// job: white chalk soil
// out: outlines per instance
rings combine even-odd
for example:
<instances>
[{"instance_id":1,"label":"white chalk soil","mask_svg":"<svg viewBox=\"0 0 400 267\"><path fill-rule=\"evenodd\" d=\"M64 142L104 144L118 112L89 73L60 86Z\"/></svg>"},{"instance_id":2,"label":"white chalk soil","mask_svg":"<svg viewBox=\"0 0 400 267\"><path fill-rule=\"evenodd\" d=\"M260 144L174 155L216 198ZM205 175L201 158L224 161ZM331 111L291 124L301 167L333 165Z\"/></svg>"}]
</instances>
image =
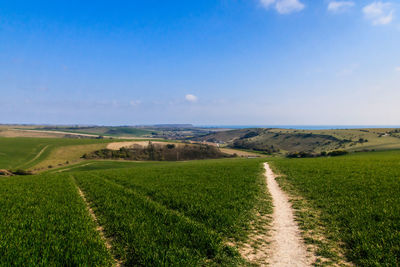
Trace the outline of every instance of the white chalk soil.
<instances>
[{"instance_id":1,"label":"white chalk soil","mask_svg":"<svg viewBox=\"0 0 400 267\"><path fill-rule=\"evenodd\" d=\"M300 233L299 228L295 220L294 211L287 195L280 187L275 179L276 176L271 169L268 163L264 163L266 177L268 189L271 195L273 203L273 211L271 228L269 240L268 263L271 266L311 266L315 259L311 252L308 252Z\"/></svg>"}]
</instances>

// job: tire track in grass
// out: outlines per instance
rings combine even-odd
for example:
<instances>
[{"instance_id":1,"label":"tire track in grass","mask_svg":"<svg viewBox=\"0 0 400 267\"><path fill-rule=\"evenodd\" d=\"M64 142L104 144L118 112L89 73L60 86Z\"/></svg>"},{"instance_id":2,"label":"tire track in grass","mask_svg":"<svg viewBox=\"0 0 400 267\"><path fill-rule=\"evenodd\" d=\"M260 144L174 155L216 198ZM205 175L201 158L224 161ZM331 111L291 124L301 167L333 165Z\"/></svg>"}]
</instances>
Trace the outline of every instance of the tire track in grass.
<instances>
[{"instance_id":1,"label":"tire track in grass","mask_svg":"<svg viewBox=\"0 0 400 267\"><path fill-rule=\"evenodd\" d=\"M71 178L76 187L81 198L85 204L87 209L90 216L97 226L96 230L97 230L100 236L103 240L106 247L112 257L115 264L114 266L118 267L123 266L122 262L118 260L113 256L112 252L112 248L111 241L110 239L106 237L104 229L99 223L97 218L93 210L90 206L90 203L88 202L84 193L77 184L75 179L71 174Z\"/></svg>"},{"instance_id":2,"label":"tire track in grass","mask_svg":"<svg viewBox=\"0 0 400 267\"><path fill-rule=\"evenodd\" d=\"M37 155L36 153L36 156L27 162L24 163L18 166L17 168L20 168L24 166L28 166L29 164L33 162L41 156L49 146L50 145L47 145L43 147L38 153Z\"/></svg>"},{"instance_id":3,"label":"tire track in grass","mask_svg":"<svg viewBox=\"0 0 400 267\"><path fill-rule=\"evenodd\" d=\"M134 188L127 186L121 184L109 179L102 177L103 181L110 184L120 188L128 192L133 194L140 195L150 202L154 205L166 210L167 210L172 213L183 218L189 222L201 225L205 228L216 234L218 234L215 230L206 225L202 222L191 217L186 215L186 214L176 209L171 208L158 201L155 200L149 196L145 193L141 193Z\"/></svg>"},{"instance_id":4,"label":"tire track in grass","mask_svg":"<svg viewBox=\"0 0 400 267\"><path fill-rule=\"evenodd\" d=\"M116 213L114 213L114 203L108 200L114 199L106 197L95 204L104 209L101 213L101 221L105 213L105 231L116 238L112 240L113 250L120 250L121 256L128 265L141 266L209 266L216 266L220 261L224 262L223 266L234 266L233 262L243 262L233 250L224 245L219 234L202 224L192 220L179 212L170 209L129 188L106 179L99 177L99 183L92 188L87 188L88 196L93 197L92 193L97 191L96 186L103 189L101 196L107 195L106 191L120 197L121 202L116 203ZM138 207L137 211L132 213L134 206ZM175 262L177 265L169 265L168 262ZM87 185L83 182L82 186L85 190ZM129 211L125 217L125 209ZM191 263L184 265L180 262ZM153 225L151 229L147 225ZM140 210L146 211L142 214ZM149 264L154 262L158 264Z\"/></svg>"}]
</instances>

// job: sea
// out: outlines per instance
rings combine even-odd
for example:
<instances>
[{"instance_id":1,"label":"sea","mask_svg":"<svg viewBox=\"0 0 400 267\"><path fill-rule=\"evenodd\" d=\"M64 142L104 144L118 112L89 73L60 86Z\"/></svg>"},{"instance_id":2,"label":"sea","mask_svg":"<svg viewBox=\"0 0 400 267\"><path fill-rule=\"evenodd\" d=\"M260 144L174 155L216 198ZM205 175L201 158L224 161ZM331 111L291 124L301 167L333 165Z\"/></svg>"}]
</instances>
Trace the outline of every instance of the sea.
<instances>
[{"instance_id":1,"label":"sea","mask_svg":"<svg viewBox=\"0 0 400 267\"><path fill-rule=\"evenodd\" d=\"M237 129L256 128L277 128L286 129L307 130L320 130L341 129L345 129L380 128L400 128L400 125L193 125L200 128L233 129Z\"/></svg>"}]
</instances>

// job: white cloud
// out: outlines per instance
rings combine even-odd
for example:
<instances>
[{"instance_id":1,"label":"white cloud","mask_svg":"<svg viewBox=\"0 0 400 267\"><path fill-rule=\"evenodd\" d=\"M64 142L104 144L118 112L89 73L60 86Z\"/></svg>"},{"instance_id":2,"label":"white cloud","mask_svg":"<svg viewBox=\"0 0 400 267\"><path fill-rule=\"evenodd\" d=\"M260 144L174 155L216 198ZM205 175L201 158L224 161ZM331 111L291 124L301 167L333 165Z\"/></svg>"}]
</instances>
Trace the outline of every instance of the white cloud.
<instances>
[{"instance_id":1,"label":"white cloud","mask_svg":"<svg viewBox=\"0 0 400 267\"><path fill-rule=\"evenodd\" d=\"M141 104L141 101L139 100L132 100L129 102L130 106L135 107Z\"/></svg>"},{"instance_id":2,"label":"white cloud","mask_svg":"<svg viewBox=\"0 0 400 267\"><path fill-rule=\"evenodd\" d=\"M347 67L340 70L337 74L339 76L347 76L351 75L359 68L359 64L353 64L349 66L347 66Z\"/></svg>"},{"instance_id":3,"label":"white cloud","mask_svg":"<svg viewBox=\"0 0 400 267\"><path fill-rule=\"evenodd\" d=\"M385 25L391 23L394 17L394 9L391 3L385 3L380 1L376 1L364 7L363 10L364 16L371 21L373 25Z\"/></svg>"},{"instance_id":4,"label":"white cloud","mask_svg":"<svg viewBox=\"0 0 400 267\"><path fill-rule=\"evenodd\" d=\"M343 12L349 9L354 6L355 6L355 3L352 1L331 1L328 5L328 10L335 13Z\"/></svg>"},{"instance_id":5,"label":"white cloud","mask_svg":"<svg viewBox=\"0 0 400 267\"><path fill-rule=\"evenodd\" d=\"M397 68L396 66L395 71L400 72L400 66L398 67Z\"/></svg>"},{"instance_id":6,"label":"white cloud","mask_svg":"<svg viewBox=\"0 0 400 267\"><path fill-rule=\"evenodd\" d=\"M305 5L298 0L260 0L261 4L266 8L270 8L272 6L278 13L283 14L289 14L294 12L298 12L304 9Z\"/></svg>"},{"instance_id":7,"label":"white cloud","mask_svg":"<svg viewBox=\"0 0 400 267\"><path fill-rule=\"evenodd\" d=\"M192 94L187 94L185 97L186 101L194 103L195 101L196 103L198 99L197 96L196 96Z\"/></svg>"},{"instance_id":8,"label":"white cloud","mask_svg":"<svg viewBox=\"0 0 400 267\"><path fill-rule=\"evenodd\" d=\"M262 5L266 8L270 7L270 6L276 2L275 0L260 0Z\"/></svg>"}]
</instances>

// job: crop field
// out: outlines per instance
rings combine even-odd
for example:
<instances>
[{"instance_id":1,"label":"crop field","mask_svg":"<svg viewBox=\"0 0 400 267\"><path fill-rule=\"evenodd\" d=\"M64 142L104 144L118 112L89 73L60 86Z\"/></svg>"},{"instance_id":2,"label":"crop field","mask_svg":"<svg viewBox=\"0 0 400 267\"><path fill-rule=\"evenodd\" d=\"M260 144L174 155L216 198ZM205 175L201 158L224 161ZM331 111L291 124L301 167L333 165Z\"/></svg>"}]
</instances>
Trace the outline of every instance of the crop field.
<instances>
[{"instance_id":1,"label":"crop field","mask_svg":"<svg viewBox=\"0 0 400 267\"><path fill-rule=\"evenodd\" d=\"M388 151L384 152L359 153L351 155L333 158L297 159L277 159L272 161L273 166L283 175L280 179L283 186L287 185L292 194L299 195L306 199L320 215L320 223L325 227L325 236L339 243L343 243L346 258L359 266L399 266L400 260L400 151Z\"/></svg>"},{"instance_id":2,"label":"crop field","mask_svg":"<svg viewBox=\"0 0 400 267\"><path fill-rule=\"evenodd\" d=\"M238 242L246 240L250 223L257 211L267 213L271 211L270 204L264 194L265 183L262 174L262 161L258 159L223 159L185 162L141 162L93 161L83 162L71 169L66 168L64 173L45 173L33 176L0 178L0 218L8 218L0 221L0 263L7 265L83 265L87 264L101 266L112 265L112 255L127 266L220 266L232 266L246 264L235 248L227 245L228 241ZM92 219L89 215L83 200L79 195L77 186L84 192L87 202L94 212L112 246L112 252L107 251Z\"/></svg>"},{"instance_id":3,"label":"crop field","mask_svg":"<svg viewBox=\"0 0 400 267\"><path fill-rule=\"evenodd\" d=\"M111 265L112 259L103 242L95 229L95 225L89 216L85 205L78 193L76 186L71 178L51 175L42 175L38 176L32 176L0 178L0 266L72 266L85 265L106 266Z\"/></svg>"},{"instance_id":4,"label":"crop field","mask_svg":"<svg viewBox=\"0 0 400 267\"><path fill-rule=\"evenodd\" d=\"M4 138L0 137L0 168L11 169L15 169L19 168L26 169L30 168L38 164L50 156L51 153L58 148L63 147L69 147L81 145L84 151L84 145L99 144L102 148L107 143L112 142L112 140L84 139L72 139L50 138ZM65 161L65 156L67 156L64 150L62 160ZM78 158L85 152L78 151ZM94 150L99 147L97 145Z\"/></svg>"},{"instance_id":5,"label":"crop field","mask_svg":"<svg viewBox=\"0 0 400 267\"><path fill-rule=\"evenodd\" d=\"M236 251L225 245L223 241L232 240L245 240L249 223L254 214L254 208L262 196L262 167L260 160L222 160L173 163L153 163L137 164L136 168L105 171L70 172L85 193L108 236L113 236L114 253L128 265L183 265L190 266L206 264L235 264L241 260Z\"/></svg>"},{"instance_id":6,"label":"crop field","mask_svg":"<svg viewBox=\"0 0 400 267\"><path fill-rule=\"evenodd\" d=\"M105 170L125 168L133 168L137 166L139 164L150 164L152 163L144 162L127 161L121 160L86 160L79 163L51 170L46 171L46 173L52 173L69 172L84 171L101 170Z\"/></svg>"}]
</instances>

